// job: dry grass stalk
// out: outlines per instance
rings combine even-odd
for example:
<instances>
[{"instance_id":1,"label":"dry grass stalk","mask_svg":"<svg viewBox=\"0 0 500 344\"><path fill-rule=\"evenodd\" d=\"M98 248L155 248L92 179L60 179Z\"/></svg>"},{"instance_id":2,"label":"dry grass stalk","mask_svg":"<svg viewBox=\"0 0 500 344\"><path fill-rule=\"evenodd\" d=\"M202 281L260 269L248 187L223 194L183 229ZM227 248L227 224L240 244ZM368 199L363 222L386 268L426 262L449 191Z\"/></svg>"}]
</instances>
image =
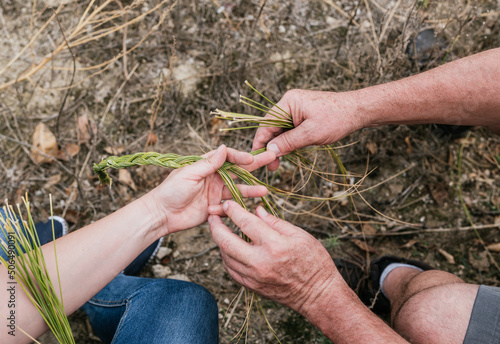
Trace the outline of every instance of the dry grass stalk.
<instances>
[{"instance_id":1,"label":"dry grass stalk","mask_svg":"<svg viewBox=\"0 0 500 344\"><path fill-rule=\"evenodd\" d=\"M19 82L28 81L32 82L33 76L43 70L50 63L54 64L55 59L65 51L95 41L126 28L143 20L150 15L160 11L158 22L132 47L123 51L111 59L91 66L74 68L77 71L96 71L86 78L69 86L73 87L81 82L106 70L111 64L137 48L155 31L161 26L167 15L176 5L177 1L167 7L167 0L163 0L153 7L119 25L115 25L116 20L126 16L146 2L145 0L136 0L119 10L110 9L115 0L107 0L98 6L95 0L91 0L76 24L68 29L56 43L55 47L52 51L31 64L28 68L15 78L0 85L0 90L5 89ZM0 76L21 59L30 48L32 58L35 45L52 21L58 18L65 5L64 1L57 8L47 21L33 34L30 40L0 71ZM66 71L74 69L68 67L53 65L50 69ZM58 88L64 89L69 87Z\"/></svg>"}]
</instances>

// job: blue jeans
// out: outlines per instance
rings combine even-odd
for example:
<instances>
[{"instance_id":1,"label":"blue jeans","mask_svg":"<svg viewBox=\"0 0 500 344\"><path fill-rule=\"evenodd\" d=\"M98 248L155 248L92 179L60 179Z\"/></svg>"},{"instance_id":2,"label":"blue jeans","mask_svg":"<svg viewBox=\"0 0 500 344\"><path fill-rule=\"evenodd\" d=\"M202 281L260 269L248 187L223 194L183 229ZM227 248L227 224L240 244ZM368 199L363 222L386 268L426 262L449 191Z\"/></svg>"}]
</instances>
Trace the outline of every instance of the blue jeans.
<instances>
[{"instance_id":1,"label":"blue jeans","mask_svg":"<svg viewBox=\"0 0 500 344\"><path fill-rule=\"evenodd\" d=\"M94 330L104 343L154 343L185 344L194 343L205 344L218 343L218 312L217 305L213 297L204 287L188 282L175 280L142 278L120 274L81 308L87 313Z\"/></svg>"},{"instance_id":2,"label":"blue jeans","mask_svg":"<svg viewBox=\"0 0 500 344\"><path fill-rule=\"evenodd\" d=\"M128 276L121 273L81 308L87 313L95 332L104 343L118 343L187 344L194 343L207 344L218 343L218 311L216 302L212 295L203 287L189 282L166 279L156 279ZM0 240L7 241L1 230L0 231ZM8 259L6 255L0 247L0 255ZM5 214L0 207L0 213Z\"/></svg>"}]
</instances>

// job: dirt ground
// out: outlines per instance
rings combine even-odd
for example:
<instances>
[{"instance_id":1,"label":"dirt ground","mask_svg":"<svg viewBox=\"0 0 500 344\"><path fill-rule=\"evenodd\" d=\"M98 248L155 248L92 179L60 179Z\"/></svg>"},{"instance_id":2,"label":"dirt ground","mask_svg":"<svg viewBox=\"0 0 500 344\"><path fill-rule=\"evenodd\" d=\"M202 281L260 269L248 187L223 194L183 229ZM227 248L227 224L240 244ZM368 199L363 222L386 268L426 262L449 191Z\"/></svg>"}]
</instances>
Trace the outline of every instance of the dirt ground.
<instances>
[{"instance_id":1,"label":"dirt ground","mask_svg":"<svg viewBox=\"0 0 500 344\"><path fill-rule=\"evenodd\" d=\"M28 191L38 219L46 218L49 207L49 193L53 196L55 213L68 219L72 232L107 215L157 186L170 171L156 167L135 167L120 175L114 170L112 188L100 186L91 166L111 154L130 154L144 150L199 155L223 144L249 152L254 130L219 132L229 124L213 118L209 112L217 108L234 112L257 113L237 102L239 94L254 96L244 83L245 79L275 102L288 90L295 88L342 92L400 79L475 53L500 46L500 4L497 0L467 1L398 0L238 1L110 1L102 12L73 35L90 1L62 1L53 0L37 1L4 0L0 4L0 185L3 198L15 204ZM354 206L346 200L327 202L313 213L310 201L276 200L283 208L286 219L314 234L335 257L372 258L388 253L419 259L458 275L468 282L500 285L500 254L492 248L490 257L485 247L500 242L500 175L500 138L480 126L461 132L461 128L430 125L390 126L361 130L341 141L340 157L355 182L370 170L360 189L375 186L362 194L367 202L353 195ZM164 245L171 249L167 256L156 260L144 270L143 276L154 276L152 266L158 263L170 269L167 275L201 284L214 294L220 307L220 343L229 343L245 319L244 306L230 307L240 288L222 268L220 255L210 236L207 224L166 238ZM262 300L264 312L283 343L330 343L323 335L299 315L275 303ZM292 187L299 173L286 163L276 173L256 172L257 176L279 187ZM276 343L260 315L253 313L247 343ZM97 343L84 314L79 311L70 318L78 343ZM431 49L415 54L415 46L421 32L430 32ZM41 122L51 133L34 140L34 132ZM53 341L48 335L41 337L42 344ZM304 193L319 191L308 186Z\"/></svg>"}]
</instances>

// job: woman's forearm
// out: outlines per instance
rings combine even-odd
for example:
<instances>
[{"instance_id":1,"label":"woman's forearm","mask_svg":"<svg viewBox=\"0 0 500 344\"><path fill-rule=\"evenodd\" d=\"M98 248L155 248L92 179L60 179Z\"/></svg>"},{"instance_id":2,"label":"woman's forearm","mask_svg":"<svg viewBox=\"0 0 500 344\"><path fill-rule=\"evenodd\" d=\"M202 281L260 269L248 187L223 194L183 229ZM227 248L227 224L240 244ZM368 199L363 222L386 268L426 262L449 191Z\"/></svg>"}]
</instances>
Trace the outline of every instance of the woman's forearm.
<instances>
[{"instance_id":1,"label":"woman's forearm","mask_svg":"<svg viewBox=\"0 0 500 344\"><path fill-rule=\"evenodd\" d=\"M125 268L129 263L147 247L161 236L161 232L156 230L159 225L158 220L147 214L153 214L147 209L148 199L146 195L112 214L96 222L57 240L56 245L61 284L66 314L71 314L97 293ZM24 293L18 284L15 290L15 308L8 308L7 302L9 295L1 293L7 297L4 302L0 302L0 313L8 316L11 310L15 310L16 315L16 325L35 338L45 332L48 328L43 319ZM48 243L42 247L50 275L57 292L59 291L55 264L53 243ZM30 342L20 331L16 331L16 337L9 336L5 325L0 333L0 343L13 343ZM8 287L8 272L4 266L0 266L0 283L2 291Z\"/></svg>"}]
</instances>

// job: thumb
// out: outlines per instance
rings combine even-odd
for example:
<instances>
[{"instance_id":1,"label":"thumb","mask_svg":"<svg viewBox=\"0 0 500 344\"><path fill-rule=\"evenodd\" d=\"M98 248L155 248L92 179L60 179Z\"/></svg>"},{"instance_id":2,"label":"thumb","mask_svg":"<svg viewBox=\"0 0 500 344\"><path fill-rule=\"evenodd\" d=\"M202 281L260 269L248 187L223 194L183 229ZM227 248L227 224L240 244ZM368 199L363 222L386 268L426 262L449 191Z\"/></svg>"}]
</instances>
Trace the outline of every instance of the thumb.
<instances>
[{"instance_id":1,"label":"thumb","mask_svg":"<svg viewBox=\"0 0 500 344\"><path fill-rule=\"evenodd\" d=\"M286 131L281 134L272 140L267 144L267 149L275 153L278 157L286 155L297 149L301 148L308 145L310 141L304 128L302 128L303 124L302 123L299 127Z\"/></svg>"},{"instance_id":2,"label":"thumb","mask_svg":"<svg viewBox=\"0 0 500 344\"><path fill-rule=\"evenodd\" d=\"M225 145L221 145L217 150L212 152L212 154L208 153L208 158L201 160L190 166L188 166L189 170L200 178L204 178L209 176L216 172L224 163L226 161L227 153L227 149Z\"/></svg>"}]
</instances>

